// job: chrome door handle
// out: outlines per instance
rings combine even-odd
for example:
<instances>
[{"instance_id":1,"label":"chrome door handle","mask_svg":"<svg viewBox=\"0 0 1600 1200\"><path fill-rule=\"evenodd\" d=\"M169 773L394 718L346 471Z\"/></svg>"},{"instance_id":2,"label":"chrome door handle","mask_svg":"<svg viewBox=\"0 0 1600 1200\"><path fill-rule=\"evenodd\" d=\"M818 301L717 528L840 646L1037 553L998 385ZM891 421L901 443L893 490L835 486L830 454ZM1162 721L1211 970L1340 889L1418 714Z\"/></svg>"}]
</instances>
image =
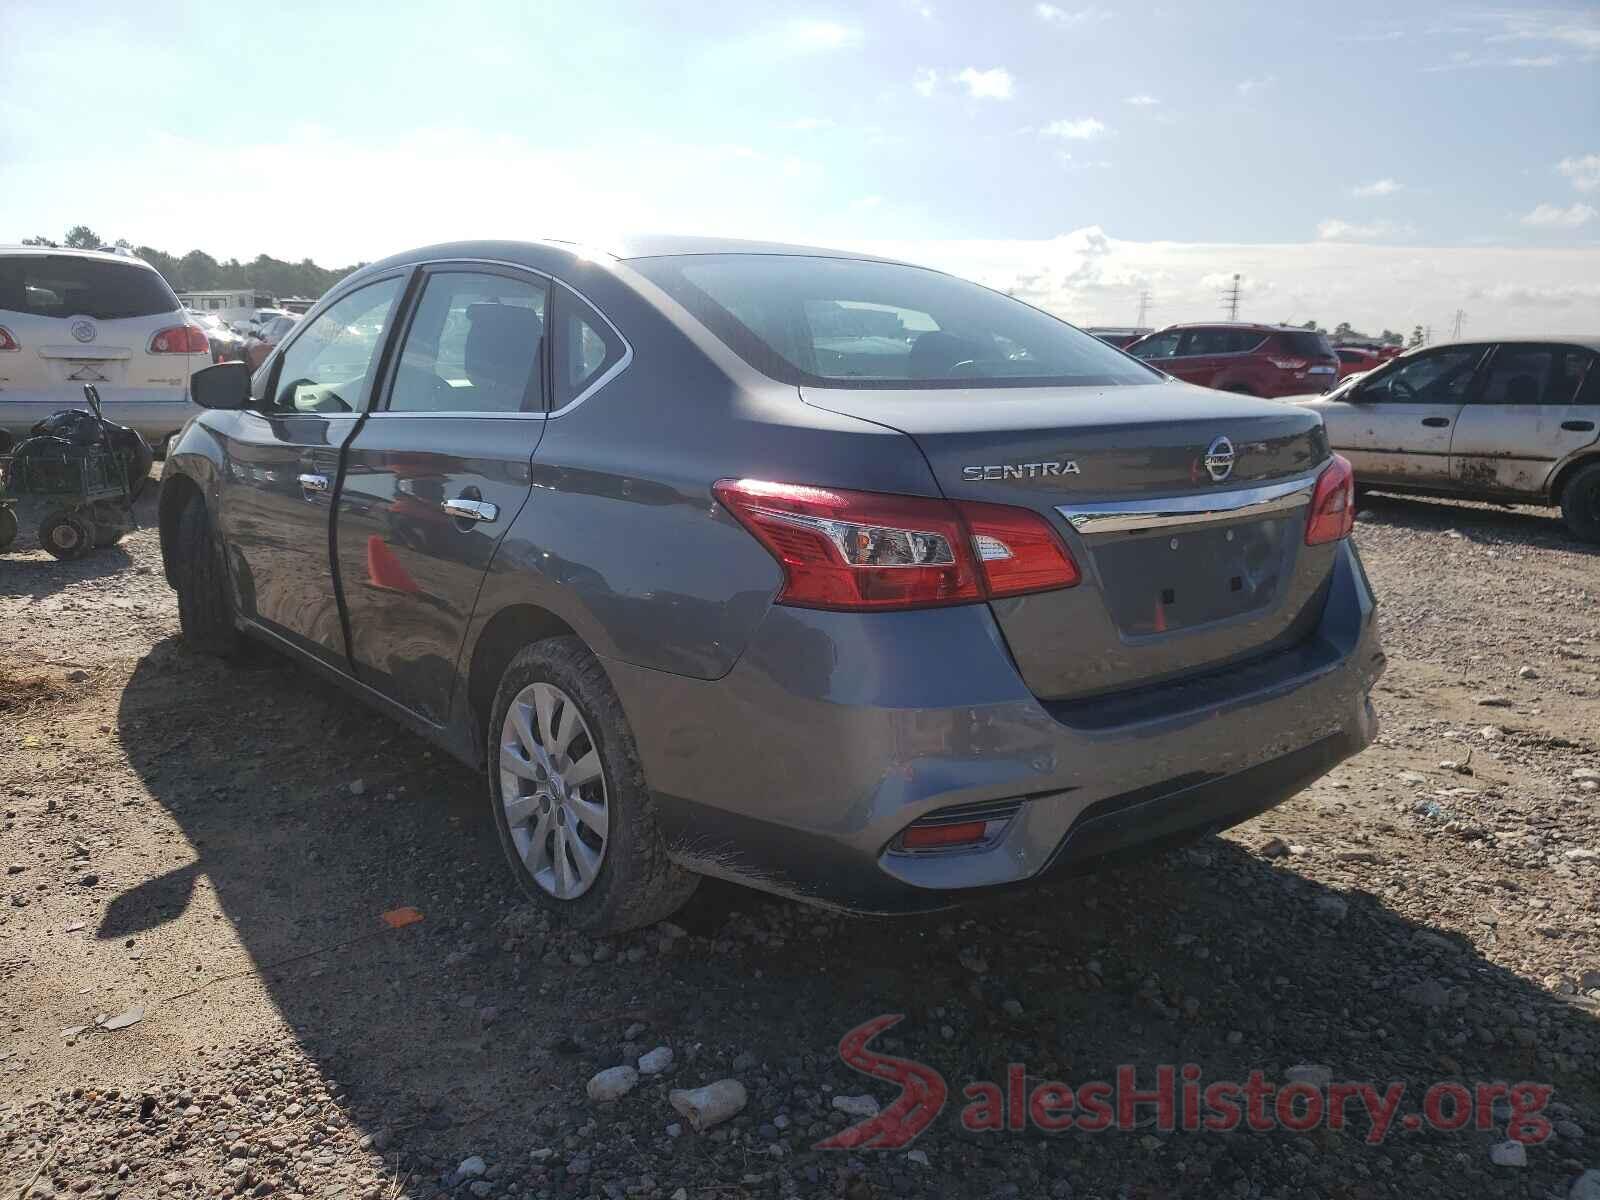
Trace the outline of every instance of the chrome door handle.
<instances>
[{"instance_id":1,"label":"chrome door handle","mask_svg":"<svg viewBox=\"0 0 1600 1200\"><path fill-rule=\"evenodd\" d=\"M321 493L329 490L329 480L324 476L319 474L303 473L298 475L298 482L305 491Z\"/></svg>"},{"instance_id":2,"label":"chrome door handle","mask_svg":"<svg viewBox=\"0 0 1600 1200\"><path fill-rule=\"evenodd\" d=\"M454 518L471 521L495 522L498 517L498 506L491 502L461 498L443 500L442 506L447 514Z\"/></svg>"}]
</instances>

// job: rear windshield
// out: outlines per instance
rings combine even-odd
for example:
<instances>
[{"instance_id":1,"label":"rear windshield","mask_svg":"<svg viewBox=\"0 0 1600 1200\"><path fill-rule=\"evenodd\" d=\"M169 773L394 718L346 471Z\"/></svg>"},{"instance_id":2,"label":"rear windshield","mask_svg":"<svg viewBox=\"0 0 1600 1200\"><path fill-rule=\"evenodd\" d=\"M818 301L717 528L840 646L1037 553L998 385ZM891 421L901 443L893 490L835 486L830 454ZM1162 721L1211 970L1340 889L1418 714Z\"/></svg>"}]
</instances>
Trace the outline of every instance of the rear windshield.
<instances>
[{"instance_id":1,"label":"rear windshield","mask_svg":"<svg viewBox=\"0 0 1600 1200\"><path fill-rule=\"evenodd\" d=\"M782 382L831 387L890 388L1058 385L1101 386L1158 382L1161 376L1097 339L1039 310L989 289L932 270L879 262L793 255L731 254L635 259L629 264L666 291L751 366Z\"/></svg>"},{"instance_id":2,"label":"rear windshield","mask_svg":"<svg viewBox=\"0 0 1600 1200\"><path fill-rule=\"evenodd\" d=\"M1286 352L1306 357L1327 357L1334 356L1334 351L1331 343L1325 334L1308 331L1298 332L1280 332L1277 336L1282 349Z\"/></svg>"},{"instance_id":3,"label":"rear windshield","mask_svg":"<svg viewBox=\"0 0 1600 1200\"><path fill-rule=\"evenodd\" d=\"M0 310L50 317L87 316L102 320L139 317L179 311L180 304L159 273L145 266L95 259L49 255L0 257Z\"/></svg>"}]
</instances>

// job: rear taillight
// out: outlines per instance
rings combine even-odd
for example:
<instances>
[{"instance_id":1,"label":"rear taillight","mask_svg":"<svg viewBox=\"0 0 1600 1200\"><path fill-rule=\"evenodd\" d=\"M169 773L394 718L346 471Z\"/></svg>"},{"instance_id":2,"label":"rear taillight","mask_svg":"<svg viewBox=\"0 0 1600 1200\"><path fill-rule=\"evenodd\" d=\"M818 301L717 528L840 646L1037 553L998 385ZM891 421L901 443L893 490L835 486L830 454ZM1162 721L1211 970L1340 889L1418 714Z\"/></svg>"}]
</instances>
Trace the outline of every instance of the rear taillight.
<instances>
[{"instance_id":1,"label":"rear taillight","mask_svg":"<svg viewBox=\"0 0 1600 1200\"><path fill-rule=\"evenodd\" d=\"M1306 545L1316 545L1338 540L1349 535L1354 525L1354 486L1352 465L1342 456L1335 454L1331 462L1319 476L1313 494L1305 539Z\"/></svg>"},{"instance_id":2,"label":"rear taillight","mask_svg":"<svg viewBox=\"0 0 1600 1200\"><path fill-rule=\"evenodd\" d=\"M1306 369L1309 365L1309 360L1302 358L1287 358L1269 357L1269 362L1278 369L1294 371Z\"/></svg>"},{"instance_id":3,"label":"rear taillight","mask_svg":"<svg viewBox=\"0 0 1600 1200\"><path fill-rule=\"evenodd\" d=\"M902 609L964 603L1072 586L1080 577L1069 552L1042 517L1024 508L747 480L720 480L713 489L717 497L784 567L785 581L775 601L793 606L843 610Z\"/></svg>"},{"instance_id":4,"label":"rear taillight","mask_svg":"<svg viewBox=\"0 0 1600 1200\"><path fill-rule=\"evenodd\" d=\"M210 353L209 340L204 330L196 325L185 324L164 328L152 336L147 352L154 354L172 353L177 354Z\"/></svg>"},{"instance_id":5,"label":"rear taillight","mask_svg":"<svg viewBox=\"0 0 1600 1200\"><path fill-rule=\"evenodd\" d=\"M9 330L0 325L0 352L9 351L17 351L21 348Z\"/></svg>"}]
</instances>

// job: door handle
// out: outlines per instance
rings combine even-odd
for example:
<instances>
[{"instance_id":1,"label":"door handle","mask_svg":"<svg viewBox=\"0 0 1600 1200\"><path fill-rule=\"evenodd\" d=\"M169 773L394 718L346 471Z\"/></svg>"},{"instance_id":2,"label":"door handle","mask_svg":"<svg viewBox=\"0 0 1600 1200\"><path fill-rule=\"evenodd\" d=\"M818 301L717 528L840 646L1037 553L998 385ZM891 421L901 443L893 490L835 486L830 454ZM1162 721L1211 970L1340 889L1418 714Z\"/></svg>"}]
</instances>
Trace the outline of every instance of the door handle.
<instances>
[{"instance_id":1,"label":"door handle","mask_svg":"<svg viewBox=\"0 0 1600 1200\"><path fill-rule=\"evenodd\" d=\"M478 522L495 522L498 517L498 506L492 502L463 498L443 500L442 506L446 513L456 519Z\"/></svg>"},{"instance_id":2,"label":"door handle","mask_svg":"<svg viewBox=\"0 0 1600 1200\"><path fill-rule=\"evenodd\" d=\"M1435 427L1448 427L1450 423L1450 419L1443 417L1426 417L1421 420L1422 426Z\"/></svg>"},{"instance_id":3,"label":"door handle","mask_svg":"<svg viewBox=\"0 0 1600 1200\"><path fill-rule=\"evenodd\" d=\"M298 474L298 482L306 492L325 493L329 488L329 480L324 475L308 473Z\"/></svg>"},{"instance_id":4,"label":"door handle","mask_svg":"<svg viewBox=\"0 0 1600 1200\"><path fill-rule=\"evenodd\" d=\"M1592 421L1582 420L1571 420L1565 421L1561 424L1561 429L1565 431L1578 432L1593 432L1596 424Z\"/></svg>"}]
</instances>

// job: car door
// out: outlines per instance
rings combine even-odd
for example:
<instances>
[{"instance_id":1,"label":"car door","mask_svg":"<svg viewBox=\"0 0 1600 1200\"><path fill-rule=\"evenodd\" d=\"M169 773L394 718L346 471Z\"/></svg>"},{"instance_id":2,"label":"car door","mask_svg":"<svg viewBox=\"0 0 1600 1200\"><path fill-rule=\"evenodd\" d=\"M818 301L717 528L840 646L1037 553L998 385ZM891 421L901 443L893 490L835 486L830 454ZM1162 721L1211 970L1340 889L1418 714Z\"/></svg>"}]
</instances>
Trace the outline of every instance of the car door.
<instances>
[{"instance_id":1,"label":"car door","mask_svg":"<svg viewBox=\"0 0 1600 1200\"><path fill-rule=\"evenodd\" d=\"M1561 344L1503 343L1496 347L1487 365L1484 383L1460 414L1452 444L1452 473L1461 489L1543 501L1550 476L1557 465L1600 438L1600 380L1593 353L1581 347Z\"/></svg>"},{"instance_id":2,"label":"car door","mask_svg":"<svg viewBox=\"0 0 1600 1200\"><path fill-rule=\"evenodd\" d=\"M228 555L241 614L321 660L342 666L347 656L330 557L330 524L341 451L367 406L405 275L398 273L358 285L301 328L254 378L254 393L260 411L245 411L215 425L224 458L218 524Z\"/></svg>"},{"instance_id":3,"label":"car door","mask_svg":"<svg viewBox=\"0 0 1600 1200\"><path fill-rule=\"evenodd\" d=\"M1351 461L1359 482L1449 489L1451 441L1457 417L1468 397L1487 349L1484 345L1450 345L1413 354L1359 382L1337 399L1322 400L1313 405L1323 415L1332 446Z\"/></svg>"},{"instance_id":4,"label":"car door","mask_svg":"<svg viewBox=\"0 0 1600 1200\"><path fill-rule=\"evenodd\" d=\"M350 627L352 665L358 678L430 722L443 724L449 711L457 656L483 577L500 541L529 496L532 456L543 434L550 380L547 330L551 281L528 271L477 264L439 263L425 267L380 401L348 445L336 519L336 559Z\"/></svg>"},{"instance_id":5,"label":"car door","mask_svg":"<svg viewBox=\"0 0 1600 1200\"><path fill-rule=\"evenodd\" d=\"M1182 330L1164 330L1143 337L1130 344L1126 349L1127 353L1149 363L1158 369L1170 373L1169 368L1183 335Z\"/></svg>"}]
</instances>

